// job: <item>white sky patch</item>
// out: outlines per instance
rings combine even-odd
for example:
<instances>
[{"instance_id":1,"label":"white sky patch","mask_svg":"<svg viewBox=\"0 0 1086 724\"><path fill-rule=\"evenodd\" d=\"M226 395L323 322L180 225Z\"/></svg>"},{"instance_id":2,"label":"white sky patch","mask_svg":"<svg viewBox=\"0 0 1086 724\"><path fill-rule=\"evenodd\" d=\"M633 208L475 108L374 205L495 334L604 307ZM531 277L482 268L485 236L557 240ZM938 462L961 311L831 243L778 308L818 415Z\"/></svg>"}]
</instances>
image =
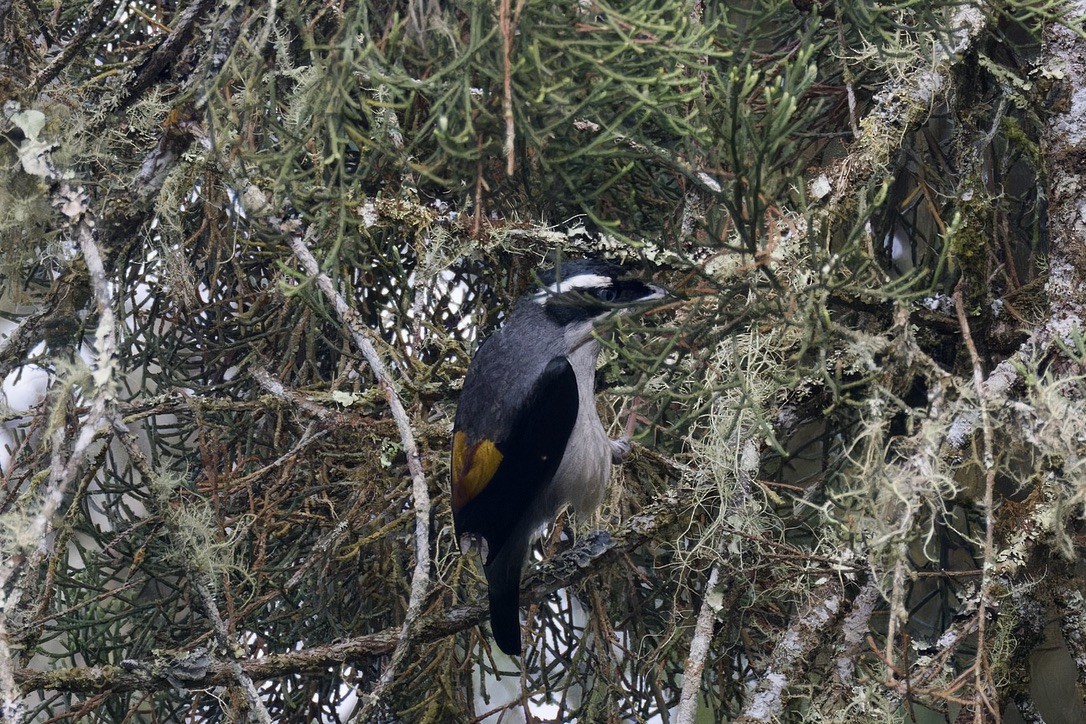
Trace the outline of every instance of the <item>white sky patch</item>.
<instances>
[{"instance_id":1,"label":"white sky patch","mask_svg":"<svg viewBox=\"0 0 1086 724\"><path fill-rule=\"evenodd\" d=\"M50 376L47 371L35 365L25 365L11 372L2 382L2 402L9 407L10 413L29 412L35 405L40 404L47 394ZM24 426L24 421L15 419L0 428L0 470L6 473L10 471L11 455L20 440L15 430ZM38 345L34 353L40 354L42 345Z\"/></svg>"},{"instance_id":2,"label":"white sky patch","mask_svg":"<svg viewBox=\"0 0 1086 724\"><path fill-rule=\"evenodd\" d=\"M476 689L475 710L477 715L492 712L479 720L480 724L521 724L525 721L524 708L518 704L525 699L518 663L495 648L493 653L499 669L505 673L499 676L476 667L474 674L479 684ZM549 608L560 621L567 616L573 632L572 637L579 639L589 635L585 632L589 615L582 602L567 589L560 589L557 593L539 604ZM575 708L583 704L585 692L581 686L575 686L557 695L565 698L564 704L551 698L554 695L540 692L527 695L526 707L533 717L554 722L563 711L563 706ZM616 661L622 661L629 651L638 649L639 643L631 639L628 633L622 630L614 630L617 640L607 644L616 652ZM536 662L534 667L551 668L555 661L547 652L556 648L561 649L550 630L545 630L546 648L537 651L545 660ZM643 676L635 673L635 666L622 667L621 675L634 682L637 691L645 691L651 688L651 682ZM617 698L635 710L641 709L643 703L629 699L628 692L619 692ZM662 724L664 716L658 713L644 720L646 724ZM655 598L657 607L662 608L670 604L668 600ZM538 676L540 668L534 668L528 678ZM543 560L535 551L532 561ZM647 595L651 592L647 586L641 586ZM669 711L674 715L674 708Z\"/></svg>"}]
</instances>

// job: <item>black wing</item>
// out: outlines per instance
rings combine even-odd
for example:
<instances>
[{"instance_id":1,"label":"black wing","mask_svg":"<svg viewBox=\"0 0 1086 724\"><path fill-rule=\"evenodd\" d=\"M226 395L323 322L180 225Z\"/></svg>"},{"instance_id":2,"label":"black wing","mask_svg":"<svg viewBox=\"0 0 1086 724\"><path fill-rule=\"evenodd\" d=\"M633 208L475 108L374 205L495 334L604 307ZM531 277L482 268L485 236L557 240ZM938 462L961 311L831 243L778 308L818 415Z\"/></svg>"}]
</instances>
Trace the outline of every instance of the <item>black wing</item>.
<instances>
[{"instance_id":1,"label":"black wing","mask_svg":"<svg viewBox=\"0 0 1086 724\"><path fill-rule=\"evenodd\" d=\"M526 517L537 495L553 478L574 426L578 410L578 397L576 376L567 358L560 356L551 360L517 413L505 441L469 440L462 431L454 431L453 471L452 476L454 519L458 536L469 532L486 538L489 551L488 559L492 561L517 527L527 524Z\"/></svg>"}]
</instances>

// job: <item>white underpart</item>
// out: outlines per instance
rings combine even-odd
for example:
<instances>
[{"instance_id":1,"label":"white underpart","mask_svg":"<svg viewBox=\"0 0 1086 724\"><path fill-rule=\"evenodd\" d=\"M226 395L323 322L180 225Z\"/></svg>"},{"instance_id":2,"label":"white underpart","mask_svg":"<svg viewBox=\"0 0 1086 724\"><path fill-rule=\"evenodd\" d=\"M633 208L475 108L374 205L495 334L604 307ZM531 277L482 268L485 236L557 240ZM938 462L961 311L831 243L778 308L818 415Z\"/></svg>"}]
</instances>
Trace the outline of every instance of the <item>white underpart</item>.
<instances>
[{"instance_id":1,"label":"white underpart","mask_svg":"<svg viewBox=\"0 0 1086 724\"><path fill-rule=\"evenodd\" d=\"M543 304L549 297L566 292L581 289L598 289L610 287L613 280L608 276L584 273L558 281L553 284L543 288L534 295L533 299L538 303Z\"/></svg>"},{"instance_id":2,"label":"white underpart","mask_svg":"<svg viewBox=\"0 0 1086 724\"><path fill-rule=\"evenodd\" d=\"M576 374L578 393L578 411L574 426L552 485L548 486L540 513L543 525L549 524L563 507L569 505L577 515L590 514L601 502L611 472L612 456L611 442L597 412L594 389L596 363L599 352L599 343L593 338L577 346L567 357Z\"/></svg>"}]
</instances>

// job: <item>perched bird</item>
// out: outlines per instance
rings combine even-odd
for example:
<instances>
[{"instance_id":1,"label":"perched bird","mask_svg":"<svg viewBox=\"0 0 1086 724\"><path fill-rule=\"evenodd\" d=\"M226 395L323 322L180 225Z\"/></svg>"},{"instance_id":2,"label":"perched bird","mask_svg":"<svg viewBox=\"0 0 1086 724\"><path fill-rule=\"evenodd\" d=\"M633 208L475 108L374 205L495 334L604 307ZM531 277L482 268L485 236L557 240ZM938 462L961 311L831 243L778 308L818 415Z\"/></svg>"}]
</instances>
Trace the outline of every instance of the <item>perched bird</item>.
<instances>
[{"instance_id":1,"label":"perched bird","mask_svg":"<svg viewBox=\"0 0 1086 724\"><path fill-rule=\"evenodd\" d=\"M541 287L520 300L499 330L482 343L468 369L454 420L451 469L451 489L455 528L462 550L468 550L475 541L481 547L489 590L490 619L494 638L500 649L511 656L521 653L519 594L522 570L532 542L566 505L579 515L589 513L600 503L613 461L630 449L627 440L609 440L595 406L595 373L600 344L592 332L613 315L664 297L663 289L629 278L626 269L615 264L591 259L566 262L539 275Z\"/></svg>"}]
</instances>

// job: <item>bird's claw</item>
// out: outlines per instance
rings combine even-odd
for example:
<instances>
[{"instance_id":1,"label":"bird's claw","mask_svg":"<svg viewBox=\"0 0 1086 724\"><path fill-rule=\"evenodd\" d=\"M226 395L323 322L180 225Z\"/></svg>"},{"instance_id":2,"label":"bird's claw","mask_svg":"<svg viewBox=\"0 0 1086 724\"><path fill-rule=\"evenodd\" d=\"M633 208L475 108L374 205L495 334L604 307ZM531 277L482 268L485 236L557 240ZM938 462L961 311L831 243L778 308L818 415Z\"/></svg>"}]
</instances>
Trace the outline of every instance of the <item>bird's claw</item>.
<instances>
[{"instance_id":1,"label":"bird's claw","mask_svg":"<svg viewBox=\"0 0 1086 724\"><path fill-rule=\"evenodd\" d=\"M632 449L632 440L628 437L624 436L610 441L611 449L612 462L616 464L621 463L628 457Z\"/></svg>"},{"instance_id":2,"label":"bird's claw","mask_svg":"<svg viewBox=\"0 0 1086 724\"><path fill-rule=\"evenodd\" d=\"M576 562L581 567L587 567L593 560L601 555L615 544L613 537L606 530L594 530L584 537L572 551Z\"/></svg>"}]
</instances>

